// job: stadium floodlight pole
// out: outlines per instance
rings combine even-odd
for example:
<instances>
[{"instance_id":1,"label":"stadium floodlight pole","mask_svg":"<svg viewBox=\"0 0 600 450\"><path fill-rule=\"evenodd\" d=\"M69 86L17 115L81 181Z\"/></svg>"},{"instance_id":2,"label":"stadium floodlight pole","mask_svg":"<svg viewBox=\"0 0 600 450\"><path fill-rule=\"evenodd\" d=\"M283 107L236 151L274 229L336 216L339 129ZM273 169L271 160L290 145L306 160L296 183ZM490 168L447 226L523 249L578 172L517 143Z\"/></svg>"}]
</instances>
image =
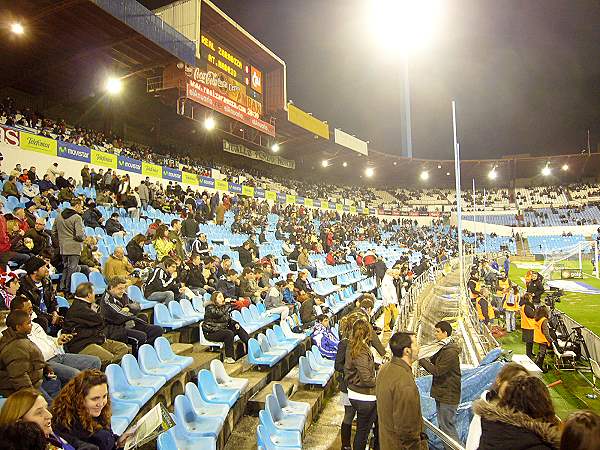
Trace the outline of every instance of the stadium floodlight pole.
<instances>
[{"instance_id":1,"label":"stadium floodlight pole","mask_svg":"<svg viewBox=\"0 0 600 450\"><path fill-rule=\"evenodd\" d=\"M475 225L476 217L475 213L476 209L476 193L475 184L475 180L473 177L472 181L473 199L473 221ZM474 228L475 230L477 229L475 228Z\"/></svg>"},{"instance_id":2,"label":"stadium floodlight pole","mask_svg":"<svg viewBox=\"0 0 600 450\"><path fill-rule=\"evenodd\" d=\"M413 156L412 141L411 112L410 91L409 66L409 59L407 54L404 59L403 70L403 80L402 84L403 88L403 97L404 103L403 108L401 108L402 135L403 147L406 152L406 157L412 159Z\"/></svg>"},{"instance_id":3,"label":"stadium floodlight pole","mask_svg":"<svg viewBox=\"0 0 600 450\"><path fill-rule=\"evenodd\" d=\"M466 316L467 311L466 306L465 277L464 270L462 228L462 198L461 185L460 162L460 153L459 144L457 138L456 109L456 104L454 100L452 102L452 116L453 126L454 148L455 172L455 182L457 209L457 221L458 243L459 270L460 282L460 286L459 291L460 295L459 304L459 310L461 311L461 315Z\"/></svg>"},{"instance_id":4,"label":"stadium floodlight pole","mask_svg":"<svg viewBox=\"0 0 600 450\"><path fill-rule=\"evenodd\" d=\"M594 243L594 265L596 278L600 278L600 271L598 258L599 254L598 247L598 243L597 239Z\"/></svg>"}]
</instances>

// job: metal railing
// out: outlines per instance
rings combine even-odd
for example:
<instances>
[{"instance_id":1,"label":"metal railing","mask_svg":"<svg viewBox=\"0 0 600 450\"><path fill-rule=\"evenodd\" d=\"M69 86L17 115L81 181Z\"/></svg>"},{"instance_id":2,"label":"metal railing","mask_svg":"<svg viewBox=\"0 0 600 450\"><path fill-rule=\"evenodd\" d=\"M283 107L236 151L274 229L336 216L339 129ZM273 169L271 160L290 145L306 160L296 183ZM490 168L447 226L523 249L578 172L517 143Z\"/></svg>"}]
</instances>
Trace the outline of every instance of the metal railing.
<instances>
[{"instance_id":1,"label":"metal railing","mask_svg":"<svg viewBox=\"0 0 600 450\"><path fill-rule=\"evenodd\" d=\"M464 450L465 448L463 445L444 432L427 419L423 417L423 421L426 428L438 437L444 444L446 448L450 448L453 450Z\"/></svg>"}]
</instances>

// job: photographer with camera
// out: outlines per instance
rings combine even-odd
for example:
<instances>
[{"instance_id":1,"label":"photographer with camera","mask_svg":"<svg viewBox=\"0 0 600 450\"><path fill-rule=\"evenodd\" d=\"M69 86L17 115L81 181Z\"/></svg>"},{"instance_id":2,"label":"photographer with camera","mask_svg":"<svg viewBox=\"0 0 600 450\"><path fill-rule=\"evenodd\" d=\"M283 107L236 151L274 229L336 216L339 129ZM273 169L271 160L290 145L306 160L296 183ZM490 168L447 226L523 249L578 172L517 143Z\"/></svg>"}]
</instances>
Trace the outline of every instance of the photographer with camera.
<instances>
[{"instance_id":1,"label":"photographer with camera","mask_svg":"<svg viewBox=\"0 0 600 450\"><path fill-rule=\"evenodd\" d=\"M549 319L549 312L547 306L541 306L535 311L534 324L534 336L533 341L538 344L539 348L536 360L535 361L536 364L544 373L548 371L543 366L545 356L548 349L551 345L552 339L550 335L549 324L548 317Z\"/></svg>"},{"instance_id":2,"label":"photographer with camera","mask_svg":"<svg viewBox=\"0 0 600 450\"><path fill-rule=\"evenodd\" d=\"M541 303L541 298L545 291L543 284L543 276L538 273L534 271L531 275L531 279L526 282L526 291L531 294L533 304L537 306Z\"/></svg>"},{"instance_id":3,"label":"photographer with camera","mask_svg":"<svg viewBox=\"0 0 600 450\"><path fill-rule=\"evenodd\" d=\"M534 323L535 311L535 307L532 301L532 295L527 291L521 298L519 306L521 320L522 338L522 342L524 342L526 347L526 354L532 361L534 357L533 350L533 344L535 321Z\"/></svg>"}]
</instances>

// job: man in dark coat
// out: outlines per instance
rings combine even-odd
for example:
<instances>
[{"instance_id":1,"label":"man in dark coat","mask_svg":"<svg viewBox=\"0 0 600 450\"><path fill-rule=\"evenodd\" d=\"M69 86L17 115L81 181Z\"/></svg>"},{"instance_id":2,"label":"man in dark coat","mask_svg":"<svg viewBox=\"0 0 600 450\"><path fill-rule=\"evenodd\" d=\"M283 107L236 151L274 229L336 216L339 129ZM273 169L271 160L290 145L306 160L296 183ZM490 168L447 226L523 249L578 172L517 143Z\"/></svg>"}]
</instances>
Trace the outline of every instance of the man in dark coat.
<instances>
[{"instance_id":1,"label":"man in dark coat","mask_svg":"<svg viewBox=\"0 0 600 450\"><path fill-rule=\"evenodd\" d=\"M419 347L414 334L405 332L397 332L390 338L389 345L393 356L391 360L382 366L377 377L376 384L377 410L379 425L379 438L380 450L394 450L398 449L413 450L428 450L427 438L424 432L424 427L421 412L420 395L413 376L411 366L418 356Z\"/></svg>"},{"instance_id":2,"label":"man in dark coat","mask_svg":"<svg viewBox=\"0 0 600 450\"><path fill-rule=\"evenodd\" d=\"M107 337L113 340L127 343L133 340L136 348L146 343L153 344L156 338L162 336L163 331L160 326L149 324L143 319L136 315L140 310L139 304L130 300L126 293L127 287L127 283L125 279L121 277L113 277L108 284L108 288L102 300L102 310L107 327Z\"/></svg>"},{"instance_id":3,"label":"man in dark coat","mask_svg":"<svg viewBox=\"0 0 600 450\"><path fill-rule=\"evenodd\" d=\"M426 370L433 375L430 397L435 398L438 422L440 429L460 443L455 425L457 410L461 395L461 376L459 355L460 347L451 339L452 327L447 321L440 321L435 326L435 337L441 348L432 357L419 360L420 365Z\"/></svg>"}]
</instances>

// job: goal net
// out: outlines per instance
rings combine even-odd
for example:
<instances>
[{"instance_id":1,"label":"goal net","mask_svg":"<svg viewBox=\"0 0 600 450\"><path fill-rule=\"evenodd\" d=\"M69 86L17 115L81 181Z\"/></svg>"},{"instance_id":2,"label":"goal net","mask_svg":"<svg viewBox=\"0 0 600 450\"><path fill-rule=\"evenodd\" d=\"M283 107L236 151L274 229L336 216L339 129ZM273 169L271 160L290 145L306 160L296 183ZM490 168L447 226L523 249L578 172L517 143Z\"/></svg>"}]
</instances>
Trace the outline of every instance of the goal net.
<instances>
[{"instance_id":1,"label":"goal net","mask_svg":"<svg viewBox=\"0 0 600 450\"><path fill-rule=\"evenodd\" d=\"M585 275L599 278L599 267L598 260L599 258L597 241L581 241L574 245L549 254L545 254L544 266L540 273L547 279L581 278Z\"/></svg>"}]
</instances>

